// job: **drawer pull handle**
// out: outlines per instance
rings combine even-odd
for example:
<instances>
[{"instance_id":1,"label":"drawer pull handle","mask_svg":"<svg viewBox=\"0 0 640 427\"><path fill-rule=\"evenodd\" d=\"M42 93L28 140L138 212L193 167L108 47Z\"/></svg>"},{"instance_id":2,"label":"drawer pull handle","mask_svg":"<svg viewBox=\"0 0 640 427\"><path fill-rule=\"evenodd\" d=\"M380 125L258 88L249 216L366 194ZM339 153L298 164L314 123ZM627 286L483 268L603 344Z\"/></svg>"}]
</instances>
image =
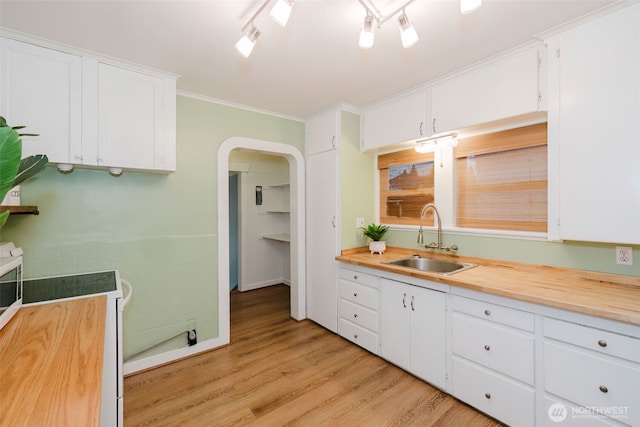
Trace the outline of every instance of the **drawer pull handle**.
<instances>
[{"instance_id":1,"label":"drawer pull handle","mask_svg":"<svg viewBox=\"0 0 640 427\"><path fill-rule=\"evenodd\" d=\"M358 276L356 275L354 275L354 280L357 280L358 278Z\"/></svg>"},{"instance_id":2,"label":"drawer pull handle","mask_svg":"<svg viewBox=\"0 0 640 427\"><path fill-rule=\"evenodd\" d=\"M358 339L358 335L356 334L354 334L354 339Z\"/></svg>"},{"instance_id":3,"label":"drawer pull handle","mask_svg":"<svg viewBox=\"0 0 640 427\"><path fill-rule=\"evenodd\" d=\"M485 309L484 312L485 315L489 316L491 313L489 309Z\"/></svg>"},{"instance_id":4,"label":"drawer pull handle","mask_svg":"<svg viewBox=\"0 0 640 427\"><path fill-rule=\"evenodd\" d=\"M406 305L406 292L405 294L404 292L403 297L402 303L404 308L408 307Z\"/></svg>"},{"instance_id":5,"label":"drawer pull handle","mask_svg":"<svg viewBox=\"0 0 640 427\"><path fill-rule=\"evenodd\" d=\"M356 314L355 312L353 315L354 318L357 318L358 316L357 312Z\"/></svg>"},{"instance_id":6,"label":"drawer pull handle","mask_svg":"<svg viewBox=\"0 0 640 427\"><path fill-rule=\"evenodd\" d=\"M490 349L490 346L488 345L484 345L484 349L487 351L491 350Z\"/></svg>"},{"instance_id":7,"label":"drawer pull handle","mask_svg":"<svg viewBox=\"0 0 640 427\"><path fill-rule=\"evenodd\" d=\"M599 386L599 390L603 393L608 393L608 388L605 386Z\"/></svg>"},{"instance_id":8,"label":"drawer pull handle","mask_svg":"<svg viewBox=\"0 0 640 427\"><path fill-rule=\"evenodd\" d=\"M353 294L354 297L357 297L358 295L357 291L356 293L355 291Z\"/></svg>"},{"instance_id":9,"label":"drawer pull handle","mask_svg":"<svg viewBox=\"0 0 640 427\"><path fill-rule=\"evenodd\" d=\"M489 393L485 393L485 395L484 395L486 399L490 399L491 398L491 394Z\"/></svg>"},{"instance_id":10,"label":"drawer pull handle","mask_svg":"<svg viewBox=\"0 0 640 427\"><path fill-rule=\"evenodd\" d=\"M415 311L414 302L414 296L411 297L411 301L410 306L411 304L411 310L414 311Z\"/></svg>"},{"instance_id":11,"label":"drawer pull handle","mask_svg":"<svg viewBox=\"0 0 640 427\"><path fill-rule=\"evenodd\" d=\"M598 343L599 346L603 348L606 347L607 347L607 342L604 340L599 340Z\"/></svg>"}]
</instances>

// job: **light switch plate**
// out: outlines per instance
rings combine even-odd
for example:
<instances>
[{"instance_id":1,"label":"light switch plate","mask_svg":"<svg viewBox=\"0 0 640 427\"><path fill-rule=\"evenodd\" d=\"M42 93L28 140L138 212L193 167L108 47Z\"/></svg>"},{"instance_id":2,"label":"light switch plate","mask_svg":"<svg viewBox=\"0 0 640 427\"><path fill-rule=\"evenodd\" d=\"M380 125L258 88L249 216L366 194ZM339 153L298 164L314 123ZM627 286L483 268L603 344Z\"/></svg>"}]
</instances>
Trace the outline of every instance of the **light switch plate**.
<instances>
[{"instance_id":1,"label":"light switch plate","mask_svg":"<svg viewBox=\"0 0 640 427\"><path fill-rule=\"evenodd\" d=\"M356 228L359 228L357 229L364 227L364 218L356 218Z\"/></svg>"}]
</instances>

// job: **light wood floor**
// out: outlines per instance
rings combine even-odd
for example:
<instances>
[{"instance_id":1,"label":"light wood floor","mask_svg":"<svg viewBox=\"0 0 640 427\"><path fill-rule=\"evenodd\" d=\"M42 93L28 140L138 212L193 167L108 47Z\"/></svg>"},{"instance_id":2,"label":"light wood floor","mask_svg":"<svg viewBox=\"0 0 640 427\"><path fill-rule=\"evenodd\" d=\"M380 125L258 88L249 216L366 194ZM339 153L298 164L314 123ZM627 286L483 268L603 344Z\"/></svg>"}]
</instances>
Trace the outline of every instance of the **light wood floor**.
<instances>
[{"instance_id":1,"label":"light wood floor","mask_svg":"<svg viewBox=\"0 0 640 427\"><path fill-rule=\"evenodd\" d=\"M420 380L310 321L295 322L289 315L289 287L281 285L243 293L231 293L231 345L126 378L124 394L124 419L126 427L141 426L311 426L500 426L500 424Z\"/></svg>"}]
</instances>

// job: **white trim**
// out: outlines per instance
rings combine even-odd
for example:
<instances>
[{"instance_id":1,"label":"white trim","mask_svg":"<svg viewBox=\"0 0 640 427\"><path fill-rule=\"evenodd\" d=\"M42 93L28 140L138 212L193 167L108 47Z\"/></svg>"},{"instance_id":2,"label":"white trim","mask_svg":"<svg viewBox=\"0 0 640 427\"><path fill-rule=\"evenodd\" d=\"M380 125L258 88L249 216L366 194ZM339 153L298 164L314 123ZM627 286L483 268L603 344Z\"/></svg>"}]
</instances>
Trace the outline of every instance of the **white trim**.
<instances>
[{"instance_id":1,"label":"white trim","mask_svg":"<svg viewBox=\"0 0 640 427\"><path fill-rule=\"evenodd\" d=\"M219 339L224 343L230 343L230 319L228 279L229 275L229 256L228 252L229 238L228 189L229 167L229 156L232 150L240 148L259 151L264 153L281 154L289 161L291 209L290 217L291 239L290 243L291 263L291 276L290 280L291 294L291 316L298 321L306 318L305 245L305 167L304 158L299 150L295 146L291 145L242 137L233 137L224 141L218 151L218 255L218 311Z\"/></svg>"},{"instance_id":2,"label":"white trim","mask_svg":"<svg viewBox=\"0 0 640 427\"><path fill-rule=\"evenodd\" d=\"M471 229L473 228L443 227L442 232L448 234L452 235L473 236L480 237L501 238L527 240L547 241L547 233L541 232L531 232L511 230ZM417 231L419 227L415 225L388 224L391 231L401 231L410 232L415 231L417 236ZM436 227L426 225L422 227L427 231L431 231L436 232Z\"/></svg>"},{"instance_id":3,"label":"white trim","mask_svg":"<svg viewBox=\"0 0 640 427\"><path fill-rule=\"evenodd\" d=\"M281 118L305 123L305 119L295 116L287 115L280 113L262 109L255 107L242 104L195 93L183 90L177 90L177 95L178 95L206 102L217 104L249 111Z\"/></svg>"},{"instance_id":4,"label":"white trim","mask_svg":"<svg viewBox=\"0 0 640 427\"><path fill-rule=\"evenodd\" d=\"M194 346L186 347L166 352L146 358L124 363L123 370L123 375L127 376L132 374L182 359L202 352L211 350L222 346L228 344L219 337L200 342Z\"/></svg>"}]
</instances>

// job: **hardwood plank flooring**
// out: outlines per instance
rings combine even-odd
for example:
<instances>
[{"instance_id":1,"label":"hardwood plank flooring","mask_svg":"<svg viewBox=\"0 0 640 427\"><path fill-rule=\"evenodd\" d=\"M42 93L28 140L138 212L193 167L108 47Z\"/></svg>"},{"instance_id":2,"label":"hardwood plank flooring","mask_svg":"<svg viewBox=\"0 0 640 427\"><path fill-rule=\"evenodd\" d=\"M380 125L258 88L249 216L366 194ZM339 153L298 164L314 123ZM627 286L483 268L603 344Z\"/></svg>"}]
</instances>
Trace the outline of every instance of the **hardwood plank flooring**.
<instances>
[{"instance_id":1,"label":"hardwood plank flooring","mask_svg":"<svg viewBox=\"0 0 640 427\"><path fill-rule=\"evenodd\" d=\"M124 423L126 427L143 426L455 426L501 426L501 424L378 357L364 350L308 320L297 322L289 317L289 289L285 284L242 293L233 292L231 296L231 345L125 378Z\"/></svg>"}]
</instances>

